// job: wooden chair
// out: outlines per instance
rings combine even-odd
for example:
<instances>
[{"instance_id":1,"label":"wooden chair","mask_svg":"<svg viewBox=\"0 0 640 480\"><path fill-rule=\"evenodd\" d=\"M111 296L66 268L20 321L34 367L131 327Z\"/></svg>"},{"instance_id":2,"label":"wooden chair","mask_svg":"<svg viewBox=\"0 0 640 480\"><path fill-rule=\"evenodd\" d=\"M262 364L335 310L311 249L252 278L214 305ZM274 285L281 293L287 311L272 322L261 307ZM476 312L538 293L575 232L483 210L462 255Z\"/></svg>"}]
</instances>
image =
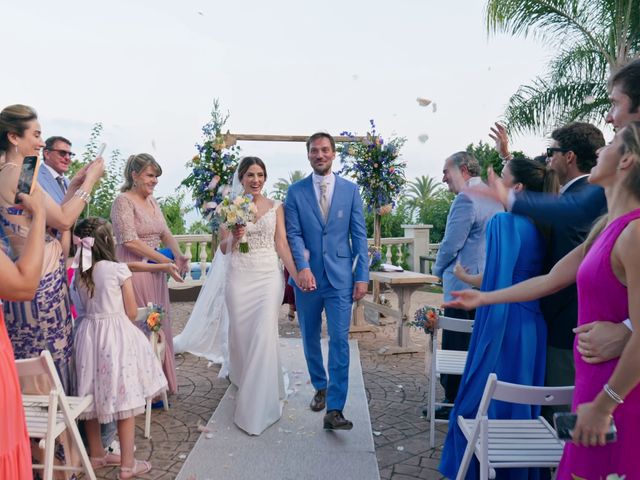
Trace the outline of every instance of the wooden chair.
<instances>
[{"instance_id":1,"label":"wooden chair","mask_svg":"<svg viewBox=\"0 0 640 480\"><path fill-rule=\"evenodd\" d=\"M145 413L145 421L144 438L150 438L151 417L152 405L152 399L148 398L146 402ZM138 324L145 322L148 314L148 309L145 307L140 307L137 314L136 321ZM162 393L163 407L166 412L169 410L167 393L166 390ZM157 356L159 361L162 363L162 357L161 359L158 351L154 350L154 352Z\"/></svg>"},{"instance_id":2,"label":"wooden chair","mask_svg":"<svg viewBox=\"0 0 640 480\"><path fill-rule=\"evenodd\" d=\"M439 316L437 327L432 336L432 349L431 353L429 411L430 427L429 442L430 448L435 448L435 423L445 423L449 420L439 419L435 419L435 411L437 407L444 406L451 406L454 404L436 401L436 392L437 382L441 374L462 375L466 363L467 351L445 350L439 349L437 331L440 330L446 330L471 333L474 321L472 320L452 318L453 317Z\"/></svg>"},{"instance_id":3,"label":"wooden chair","mask_svg":"<svg viewBox=\"0 0 640 480\"><path fill-rule=\"evenodd\" d=\"M530 405L563 405L571 403L574 387L538 387L521 385L498 381L496 374L492 373L488 378L478 411L475 419L468 419L458 416L457 422L468 442L456 479L460 480L464 479L473 456L477 456L480 463L480 480L495 479L497 468L540 468L557 466L563 453L564 442L558 439L555 431L543 417L529 420L488 420L487 411L492 400Z\"/></svg>"},{"instance_id":4,"label":"wooden chair","mask_svg":"<svg viewBox=\"0 0 640 480\"><path fill-rule=\"evenodd\" d=\"M19 377L28 377L42 375L47 377L51 386L51 390L48 395L38 395L26 394L22 395L28 433L30 438L39 440L39 447L44 450L44 464L34 464L32 468L44 470L43 475L44 480L52 480L54 470L73 471L84 471L90 480L96 479L90 460L77 427L76 418L93 403L93 396L77 397L66 396L51 356L50 351L44 350L39 357L15 361ZM80 452L82 467L75 467L63 465L54 465L55 440L66 430ZM70 458L71 446L65 443L64 447L66 460Z\"/></svg>"}]
</instances>

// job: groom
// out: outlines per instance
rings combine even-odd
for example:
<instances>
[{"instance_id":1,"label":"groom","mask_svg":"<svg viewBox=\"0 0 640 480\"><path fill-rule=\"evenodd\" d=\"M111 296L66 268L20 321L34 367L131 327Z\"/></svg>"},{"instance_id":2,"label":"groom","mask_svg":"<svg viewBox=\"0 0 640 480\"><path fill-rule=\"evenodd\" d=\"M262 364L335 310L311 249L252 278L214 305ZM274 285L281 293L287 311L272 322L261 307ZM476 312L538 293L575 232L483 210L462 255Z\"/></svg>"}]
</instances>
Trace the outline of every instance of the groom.
<instances>
[{"instance_id":1,"label":"groom","mask_svg":"<svg viewBox=\"0 0 640 480\"><path fill-rule=\"evenodd\" d=\"M285 204L285 213L287 236L298 272L298 285L294 285L295 297L306 360L312 383L316 391L309 407L314 411L327 410L324 420L324 428L331 430L349 430L354 426L342 413L347 397L349 365L349 348L348 339L352 302L363 298L366 293L368 282L367 239L361 198L356 185L332 173L331 169L335 154L335 141L328 133L314 133L307 141L306 147L313 174L289 187ZM329 340L328 377L324 367L320 341L323 308L326 312Z\"/></svg>"}]
</instances>

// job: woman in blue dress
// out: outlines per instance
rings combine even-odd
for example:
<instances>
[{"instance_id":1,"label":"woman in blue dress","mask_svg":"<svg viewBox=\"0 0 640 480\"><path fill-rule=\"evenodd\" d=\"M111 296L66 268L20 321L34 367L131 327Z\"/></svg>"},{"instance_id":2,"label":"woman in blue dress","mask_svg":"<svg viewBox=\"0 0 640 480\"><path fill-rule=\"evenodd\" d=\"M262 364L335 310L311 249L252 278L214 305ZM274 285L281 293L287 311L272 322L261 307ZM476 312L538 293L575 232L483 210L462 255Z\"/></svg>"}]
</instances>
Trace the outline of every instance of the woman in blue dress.
<instances>
[{"instance_id":1,"label":"woman in blue dress","mask_svg":"<svg viewBox=\"0 0 640 480\"><path fill-rule=\"evenodd\" d=\"M467 444L466 440L457 424L458 415L468 418L475 418L489 373L495 372L500 380L527 385L543 385L545 376L546 326L537 301L485 306L477 309L469 351L460 386L451 414L439 471L450 478L455 478ZM457 266L455 273L464 281L488 291L507 287L541 273L546 249L543 234L528 217L508 213L499 213L492 218L487 227L485 275L467 275L462 266ZM539 163L528 159L513 159L505 165L502 175L505 185L517 192L523 190L557 192L558 186L556 175ZM525 419L536 418L539 414L539 407L493 401L489 409L489 418L512 419ZM536 478L537 473L526 469L502 469L497 472L499 478ZM474 458L466 478L471 479L478 477L478 464Z\"/></svg>"}]
</instances>

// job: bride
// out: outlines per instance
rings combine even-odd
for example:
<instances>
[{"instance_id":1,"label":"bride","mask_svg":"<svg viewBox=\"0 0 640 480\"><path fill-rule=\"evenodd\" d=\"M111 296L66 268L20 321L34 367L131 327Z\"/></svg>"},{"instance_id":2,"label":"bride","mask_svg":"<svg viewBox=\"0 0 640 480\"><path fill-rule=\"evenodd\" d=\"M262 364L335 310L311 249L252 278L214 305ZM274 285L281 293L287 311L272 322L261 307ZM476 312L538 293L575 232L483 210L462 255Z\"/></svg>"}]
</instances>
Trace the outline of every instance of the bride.
<instances>
[{"instance_id":1,"label":"bride","mask_svg":"<svg viewBox=\"0 0 640 480\"><path fill-rule=\"evenodd\" d=\"M209 274L203 286L188 322L182 333L174 339L176 353L188 352L222 364L220 376L229 375L229 379L238 389L235 399L234 423L250 435L258 435L280 418L286 393L279 355L278 332L278 318L284 287L283 275L279 257L290 272L296 272L286 235L282 203L265 198L261 193L267 177L266 167L259 157L244 157L235 173L233 193L251 194L257 209L256 221L245 226L237 226L230 230L221 229L221 241ZM250 248L248 253L239 253L238 244L245 235Z\"/></svg>"}]
</instances>

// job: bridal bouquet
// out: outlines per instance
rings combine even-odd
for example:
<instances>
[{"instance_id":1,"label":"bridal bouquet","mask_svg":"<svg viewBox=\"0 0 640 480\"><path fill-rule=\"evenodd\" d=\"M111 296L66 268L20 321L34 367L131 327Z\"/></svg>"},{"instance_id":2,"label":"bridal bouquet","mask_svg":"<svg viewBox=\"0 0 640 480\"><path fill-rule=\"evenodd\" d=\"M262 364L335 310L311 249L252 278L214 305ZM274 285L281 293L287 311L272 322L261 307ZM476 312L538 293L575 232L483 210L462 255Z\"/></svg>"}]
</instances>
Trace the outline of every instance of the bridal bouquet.
<instances>
[{"instance_id":1,"label":"bridal bouquet","mask_svg":"<svg viewBox=\"0 0 640 480\"><path fill-rule=\"evenodd\" d=\"M252 200L253 196L249 194L237 195L232 201L229 196L224 197L221 203L216 207L215 214L220 225L225 225L228 230L236 226L245 226L250 222L254 222L257 212L257 208L255 204ZM248 254L249 246L245 236L243 236L239 244L239 252Z\"/></svg>"},{"instance_id":2,"label":"bridal bouquet","mask_svg":"<svg viewBox=\"0 0 640 480\"><path fill-rule=\"evenodd\" d=\"M422 328L426 334L433 334L437 325L439 316L444 314L443 310L437 307L425 305L416 310L413 321L408 322L408 325L418 328Z\"/></svg>"}]
</instances>

